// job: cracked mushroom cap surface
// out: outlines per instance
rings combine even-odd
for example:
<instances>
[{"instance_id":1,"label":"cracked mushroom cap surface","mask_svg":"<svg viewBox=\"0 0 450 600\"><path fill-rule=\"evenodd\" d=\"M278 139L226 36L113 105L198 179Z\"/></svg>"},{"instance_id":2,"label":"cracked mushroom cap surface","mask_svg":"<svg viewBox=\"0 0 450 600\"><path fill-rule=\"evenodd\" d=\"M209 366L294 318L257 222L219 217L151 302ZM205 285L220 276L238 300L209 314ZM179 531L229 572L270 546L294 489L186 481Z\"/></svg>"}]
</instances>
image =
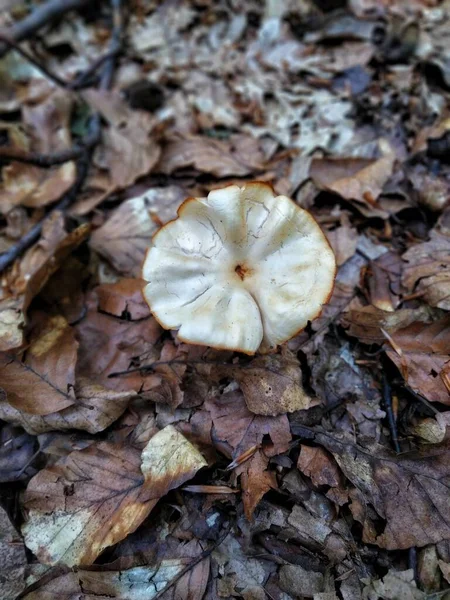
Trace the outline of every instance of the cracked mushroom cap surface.
<instances>
[{"instance_id":1,"label":"cracked mushroom cap surface","mask_svg":"<svg viewBox=\"0 0 450 600\"><path fill-rule=\"evenodd\" d=\"M144 289L144 295L155 318L165 329L178 329L178 339L190 343L238 351L251 355L257 352L268 352L295 335L320 314L333 289L336 267L334 254L325 236L312 216L286 196L276 196L269 185L255 182L240 187L233 185L210 192L207 198L189 198L179 208L177 218L163 226L154 236L143 266L143 279L149 283Z\"/></svg>"}]
</instances>

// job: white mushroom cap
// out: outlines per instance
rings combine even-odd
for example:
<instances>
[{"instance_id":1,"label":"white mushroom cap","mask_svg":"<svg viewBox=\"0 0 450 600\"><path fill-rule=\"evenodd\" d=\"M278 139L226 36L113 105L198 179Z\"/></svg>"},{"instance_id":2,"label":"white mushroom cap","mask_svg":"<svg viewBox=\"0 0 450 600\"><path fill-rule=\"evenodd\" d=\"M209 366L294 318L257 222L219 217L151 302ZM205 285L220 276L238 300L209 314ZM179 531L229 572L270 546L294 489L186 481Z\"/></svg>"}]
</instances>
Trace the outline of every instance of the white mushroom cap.
<instances>
[{"instance_id":1,"label":"white mushroom cap","mask_svg":"<svg viewBox=\"0 0 450 600\"><path fill-rule=\"evenodd\" d=\"M319 314L332 293L336 268L335 258L328 241L311 215L285 196L276 196L269 185L256 182L239 187L234 185L210 192L207 198L189 198L179 208L178 217L161 228L153 237L153 245L148 252L143 267L143 278L150 283L144 288L144 295L155 318L165 329L179 329L178 338L185 342L238 351L248 354L269 351L294 336Z\"/></svg>"}]
</instances>

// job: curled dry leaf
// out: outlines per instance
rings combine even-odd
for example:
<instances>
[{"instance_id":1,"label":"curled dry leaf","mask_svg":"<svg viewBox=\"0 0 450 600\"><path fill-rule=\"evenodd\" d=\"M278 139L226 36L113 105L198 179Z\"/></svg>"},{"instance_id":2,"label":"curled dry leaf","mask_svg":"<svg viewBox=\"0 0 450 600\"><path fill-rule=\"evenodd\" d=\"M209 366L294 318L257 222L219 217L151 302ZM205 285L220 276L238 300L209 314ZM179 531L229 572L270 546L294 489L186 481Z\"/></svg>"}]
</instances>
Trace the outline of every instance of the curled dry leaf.
<instances>
[{"instance_id":1,"label":"curled dry leaf","mask_svg":"<svg viewBox=\"0 0 450 600\"><path fill-rule=\"evenodd\" d=\"M406 288L411 292L421 292L425 301L432 306L450 311L450 236L444 235L434 229L430 236L430 240L413 246L401 257L407 263L404 267L402 281Z\"/></svg>"},{"instance_id":2,"label":"curled dry leaf","mask_svg":"<svg viewBox=\"0 0 450 600\"><path fill-rule=\"evenodd\" d=\"M0 293L0 351L7 351L21 346L23 342L23 330L26 312L31 301L43 287L53 273L57 271L70 252L80 244L87 236L90 229L88 225L82 225L68 234L64 228L64 219L60 211L55 211L51 217L44 223L41 237L38 243L26 252L20 262L15 264L13 268L4 277L3 281L4 287Z\"/></svg>"},{"instance_id":3,"label":"curled dry leaf","mask_svg":"<svg viewBox=\"0 0 450 600\"><path fill-rule=\"evenodd\" d=\"M51 203L58 199L71 187L75 180L76 171L74 162L70 161L58 166L43 169L32 165L13 162L2 169L3 187L0 197L1 212L5 213L15 206L22 205L29 207L41 207ZM24 147L14 148L41 153L57 152L71 148L70 120L73 103L72 96L66 91L57 88L42 103L35 105L24 105L23 110L23 123L30 137L30 142Z\"/></svg>"},{"instance_id":4,"label":"curled dry leaf","mask_svg":"<svg viewBox=\"0 0 450 600\"><path fill-rule=\"evenodd\" d=\"M308 409L311 405L312 400L304 390L302 384L302 374L298 360L294 356L285 352L283 356L279 355L268 355L255 358L251 363L244 368L236 367L232 372L242 391L248 408L253 414L272 416Z\"/></svg>"},{"instance_id":5,"label":"curled dry leaf","mask_svg":"<svg viewBox=\"0 0 450 600\"><path fill-rule=\"evenodd\" d=\"M36 435L55 430L64 430L79 429L94 434L104 430L120 417L127 407L131 398L136 394L132 391L114 391L79 377L75 389L76 403L60 411L44 415L32 414L14 407L5 400L0 400L0 418L7 422L22 426L29 434Z\"/></svg>"},{"instance_id":6,"label":"curled dry leaf","mask_svg":"<svg viewBox=\"0 0 450 600\"><path fill-rule=\"evenodd\" d=\"M91 89L84 92L84 97L94 110L100 112L109 125L102 133L103 141L100 149L109 171L113 187L122 189L132 184L141 176L148 174L158 161L160 154L160 148L157 142L157 122L148 112L132 110L121 97L118 92L102 91Z\"/></svg>"},{"instance_id":7,"label":"curled dry leaf","mask_svg":"<svg viewBox=\"0 0 450 600\"><path fill-rule=\"evenodd\" d=\"M8 403L18 410L37 415L45 415L56 412L74 404L75 396L73 389L75 382L75 369L78 345L74 331L62 316L56 316L48 319L24 353L21 359L12 354L0 353L0 385L6 393Z\"/></svg>"},{"instance_id":8,"label":"curled dry leaf","mask_svg":"<svg viewBox=\"0 0 450 600\"><path fill-rule=\"evenodd\" d=\"M447 483L450 473L450 446L447 442L438 446L431 446L418 453L397 455L377 444L364 448L351 442L344 441L327 434L317 434L314 439L332 453L342 471L355 487L350 493L352 500L350 507L354 517L363 524L363 541L389 550L404 549L414 546L420 547L450 539L450 520L448 516L448 487ZM370 505L384 522L384 529L380 531L380 523L373 523Z\"/></svg>"},{"instance_id":9,"label":"curled dry leaf","mask_svg":"<svg viewBox=\"0 0 450 600\"><path fill-rule=\"evenodd\" d=\"M19 534L12 525L6 512L1 506L0 508L0 597L5 600L14 599L21 593L25 586L25 570L27 566L27 562L24 545Z\"/></svg>"},{"instance_id":10,"label":"curled dry leaf","mask_svg":"<svg viewBox=\"0 0 450 600\"><path fill-rule=\"evenodd\" d=\"M395 152L387 140L381 139L379 143L381 157L377 159L355 158L326 158L314 159L311 165L310 176L319 188L333 192L350 201L356 201L355 206L366 216L377 216L385 218L389 215L377 205L377 200L381 193L384 185L392 174L396 158Z\"/></svg>"},{"instance_id":11,"label":"curled dry leaf","mask_svg":"<svg viewBox=\"0 0 450 600\"><path fill-rule=\"evenodd\" d=\"M395 348L387 351L387 355L398 367L412 389L426 397L430 401L436 401L450 405L450 391L446 384L446 374L450 364L450 316L431 323L413 323L391 335Z\"/></svg>"},{"instance_id":12,"label":"curled dry leaf","mask_svg":"<svg viewBox=\"0 0 450 600\"><path fill-rule=\"evenodd\" d=\"M219 140L197 135L190 135L183 138L174 139L165 146L159 162L158 169L166 174L170 174L182 168L194 166L198 171L212 174L218 177L239 176L248 175L263 168L265 160L264 154L257 140L249 136L240 134L231 136L229 140Z\"/></svg>"},{"instance_id":13,"label":"curled dry leaf","mask_svg":"<svg viewBox=\"0 0 450 600\"><path fill-rule=\"evenodd\" d=\"M184 193L182 189L176 186L169 186L165 188L157 188L149 189L142 195L123 202L112 214L105 224L92 233L90 244L92 248L107 259L120 273L126 276L139 276L146 252L151 243L152 236L157 230L160 224L176 217L176 211L184 197Z\"/></svg>"},{"instance_id":14,"label":"curled dry leaf","mask_svg":"<svg viewBox=\"0 0 450 600\"><path fill-rule=\"evenodd\" d=\"M42 470L31 480L25 493L24 504L28 517L22 529L26 545L43 564L90 565L105 548L123 539L137 528L151 511L160 497L192 477L206 462L196 448L173 427L169 426L153 436L141 453L133 447L102 442L98 442L83 450L73 452L53 466Z\"/></svg>"}]
</instances>

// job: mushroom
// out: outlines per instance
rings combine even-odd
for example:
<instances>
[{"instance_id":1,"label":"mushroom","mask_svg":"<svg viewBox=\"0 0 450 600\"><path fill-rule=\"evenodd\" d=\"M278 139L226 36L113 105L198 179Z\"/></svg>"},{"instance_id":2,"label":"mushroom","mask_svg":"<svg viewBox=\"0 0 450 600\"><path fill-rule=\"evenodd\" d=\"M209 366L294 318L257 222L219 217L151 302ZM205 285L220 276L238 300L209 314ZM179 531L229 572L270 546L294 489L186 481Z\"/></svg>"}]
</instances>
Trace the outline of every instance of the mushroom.
<instances>
[{"instance_id":1,"label":"mushroom","mask_svg":"<svg viewBox=\"0 0 450 600\"><path fill-rule=\"evenodd\" d=\"M241 352L252 355L256 352L267 353L297 334L312 320L318 316L332 293L336 268L335 257L327 240L313 217L286 196L276 196L268 184L253 182L240 187L232 185L209 192L208 198L187 198L178 209L178 217L165 225L156 233L143 265L143 279L148 282L143 293L155 318L166 329L178 329L178 338L185 342Z\"/></svg>"}]
</instances>

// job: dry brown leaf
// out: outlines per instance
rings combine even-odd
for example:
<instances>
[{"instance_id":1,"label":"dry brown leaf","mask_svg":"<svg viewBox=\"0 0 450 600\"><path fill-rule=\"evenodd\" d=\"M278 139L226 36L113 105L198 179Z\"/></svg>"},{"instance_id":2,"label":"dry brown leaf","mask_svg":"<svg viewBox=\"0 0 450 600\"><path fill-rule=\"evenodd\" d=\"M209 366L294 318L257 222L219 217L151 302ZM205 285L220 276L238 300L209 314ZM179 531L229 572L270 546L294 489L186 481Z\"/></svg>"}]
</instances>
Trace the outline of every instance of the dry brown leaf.
<instances>
[{"instance_id":1,"label":"dry brown leaf","mask_svg":"<svg viewBox=\"0 0 450 600\"><path fill-rule=\"evenodd\" d=\"M448 481L450 465L449 455L450 447L447 442L438 446L430 446L418 453L397 455L378 444L365 448L324 433L315 435L316 441L332 453L343 472L356 488L351 491L353 517L363 524L363 541L391 550L402 549L436 543L442 540L450 539L450 521L448 517ZM380 529L381 523L373 523L371 505L384 523L384 529Z\"/></svg>"},{"instance_id":2,"label":"dry brown leaf","mask_svg":"<svg viewBox=\"0 0 450 600\"><path fill-rule=\"evenodd\" d=\"M99 286L90 293L86 300L87 311L85 316L76 327L77 335L80 343L77 373L109 389L114 389L120 391L139 391L158 385L161 380L152 376L144 377L137 373L133 373L126 377L108 378L111 373L126 370L132 366L132 358L138 358L145 364L151 362L150 357L154 356L154 346L161 335L161 328L154 318L150 316L133 321L100 312L100 302L105 300L105 294L112 292L109 283L105 286ZM134 283L121 288L117 285L113 288L116 294L122 292L125 305L136 301L136 289ZM115 301L117 308L117 297Z\"/></svg>"},{"instance_id":3,"label":"dry brown leaf","mask_svg":"<svg viewBox=\"0 0 450 600\"><path fill-rule=\"evenodd\" d=\"M392 569L380 580L375 579L369 582L365 582L366 584L363 590L363 598L369 600L377 600L381 598L384 600L397 600L401 598L403 600L425 600L428 596L422 591L417 588L413 569L402 571L397 571Z\"/></svg>"},{"instance_id":4,"label":"dry brown leaf","mask_svg":"<svg viewBox=\"0 0 450 600\"><path fill-rule=\"evenodd\" d=\"M291 437L288 420L285 414L275 417L260 416L252 414L246 406L243 395L238 392L229 392L219 397L206 401L205 406L212 416L215 436L217 439L228 443L233 450L233 457L238 456L247 450L261 443L265 435L269 435L273 446L265 449L265 454L271 456L287 451Z\"/></svg>"},{"instance_id":5,"label":"dry brown leaf","mask_svg":"<svg viewBox=\"0 0 450 600\"><path fill-rule=\"evenodd\" d=\"M411 292L421 292L425 301L430 305L450 311L450 237L433 229L430 236L430 240L413 246L401 257L407 263L404 267L402 281L406 288Z\"/></svg>"},{"instance_id":6,"label":"dry brown leaf","mask_svg":"<svg viewBox=\"0 0 450 600\"><path fill-rule=\"evenodd\" d=\"M118 92L102 91L90 89L84 92L84 97L94 110L98 111L108 123L108 127L102 131L103 141L100 151L103 159L109 170L113 188L125 188L133 183L141 176L148 174L158 161L160 154L160 148L157 142L157 123L154 117L147 112L132 110L122 98Z\"/></svg>"},{"instance_id":7,"label":"dry brown leaf","mask_svg":"<svg viewBox=\"0 0 450 600\"><path fill-rule=\"evenodd\" d=\"M355 205L365 216L377 216L385 218L389 215L384 210L377 206L377 201L385 184L392 174L396 158L395 152L387 140L381 139L379 143L381 157L377 159L353 158L328 158L314 159L311 165L310 176L319 188L335 193L350 201L357 201Z\"/></svg>"},{"instance_id":8,"label":"dry brown leaf","mask_svg":"<svg viewBox=\"0 0 450 600\"><path fill-rule=\"evenodd\" d=\"M121 279L115 283L102 285L97 288L98 308L99 311L121 318L133 321L143 319L150 316L150 310L147 303L144 299L142 293L142 289L148 283L140 279Z\"/></svg>"},{"instance_id":9,"label":"dry brown leaf","mask_svg":"<svg viewBox=\"0 0 450 600\"><path fill-rule=\"evenodd\" d=\"M358 242L358 233L356 228L351 227L348 219L341 225L332 231L325 231L326 236L332 247L336 257L336 262L338 266L342 265L353 256L356 250Z\"/></svg>"},{"instance_id":10,"label":"dry brown leaf","mask_svg":"<svg viewBox=\"0 0 450 600\"><path fill-rule=\"evenodd\" d=\"M181 573L193 560L180 546L180 554L184 558L170 558L164 559L154 566L147 565L134 567L126 570L118 571L107 571L79 570L61 575L40 585L37 589L25 595L23 600L71 600L78 597L84 600L97 600L101 598L113 598L117 600L152 600L156 594ZM202 600L205 592L209 574L209 558L205 558L184 576L180 578L176 585L164 595L165 600Z\"/></svg>"},{"instance_id":11,"label":"dry brown leaf","mask_svg":"<svg viewBox=\"0 0 450 600\"><path fill-rule=\"evenodd\" d=\"M248 408L253 414L272 416L308 409L311 405L312 400L304 390L302 383L302 374L298 360L293 354L286 352L282 355L270 355L258 357L244 368L236 367L232 372L242 391Z\"/></svg>"},{"instance_id":12,"label":"dry brown leaf","mask_svg":"<svg viewBox=\"0 0 450 600\"><path fill-rule=\"evenodd\" d=\"M108 260L122 275L139 277L146 252L150 246L152 235L156 232L160 225L176 217L176 211L185 197L183 190L176 186L170 186L166 188L151 188L142 195L123 202L112 214L105 224L91 234L90 246Z\"/></svg>"},{"instance_id":13,"label":"dry brown leaf","mask_svg":"<svg viewBox=\"0 0 450 600\"><path fill-rule=\"evenodd\" d=\"M57 271L70 252L80 244L87 236L90 229L88 225L82 225L70 233L66 232L64 228L64 218L60 212L56 211L44 224L41 237L38 243L27 251L20 262L15 264L11 270L3 278L3 288L0 292L0 351L7 351L21 346L23 342L23 330L26 312L31 301L44 286L53 273Z\"/></svg>"},{"instance_id":14,"label":"dry brown leaf","mask_svg":"<svg viewBox=\"0 0 450 600\"><path fill-rule=\"evenodd\" d=\"M41 207L53 202L59 198L71 187L75 180L75 162L71 161L55 167L43 169L27 164L13 162L2 169L3 185L3 190L0 196L1 213L5 213L15 206L22 205L29 207ZM19 145L18 149L43 153L55 152L68 149L71 145L70 124L71 111L73 106L73 100L70 93L59 88L54 91L41 104L23 106L23 123L31 140L24 147Z\"/></svg>"},{"instance_id":15,"label":"dry brown leaf","mask_svg":"<svg viewBox=\"0 0 450 600\"><path fill-rule=\"evenodd\" d=\"M21 359L11 354L0 353L0 385L6 393L8 402L16 409L37 415L46 415L66 408L75 403L75 397L73 389L75 382L75 368L77 357L78 343L75 338L75 333L62 316L56 316L43 321L41 329L26 350Z\"/></svg>"},{"instance_id":16,"label":"dry brown leaf","mask_svg":"<svg viewBox=\"0 0 450 600\"><path fill-rule=\"evenodd\" d=\"M27 566L27 561L25 553L25 548L19 534L12 525L6 512L1 506L0 509L0 597L5 600L14 599L19 596L25 586L25 570Z\"/></svg>"},{"instance_id":17,"label":"dry brown leaf","mask_svg":"<svg viewBox=\"0 0 450 600\"><path fill-rule=\"evenodd\" d=\"M301 450L297 464L298 469L302 471L306 476L310 477L313 483L317 486L326 485L332 487L336 487L340 485L341 481L341 477L339 469L336 463L329 453L322 448L318 447L311 447L302 445Z\"/></svg>"},{"instance_id":18,"label":"dry brown leaf","mask_svg":"<svg viewBox=\"0 0 450 600\"><path fill-rule=\"evenodd\" d=\"M391 335L398 330L406 327L415 322L428 323L433 320L433 311L426 306L422 306L416 309L398 309L394 312L382 310L371 305L347 311L341 320L342 325L347 328L348 334L356 338L364 344L383 344L386 340L386 336L382 333L382 329Z\"/></svg>"},{"instance_id":19,"label":"dry brown leaf","mask_svg":"<svg viewBox=\"0 0 450 600\"><path fill-rule=\"evenodd\" d=\"M324 589L324 578L323 574L316 572L308 571L299 565L283 565L280 570L280 588L292 597L300 596L301 597L312 597L317 598Z\"/></svg>"},{"instance_id":20,"label":"dry brown leaf","mask_svg":"<svg viewBox=\"0 0 450 600\"><path fill-rule=\"evenodd\" d=\"M5 400L0 399L0 418L7 422L22 426L29 434L36 435L55 430L64 430L79 429L94 434L104 430L117 420L126 409L131 398L136 394L132 391L114 391L80 378L75 388L76 403L60 411L44 415L31 414L15 408Z\"/></svg>"},{"instance_id":21,"label":"dry brown leaf","mask_svg":"<svg viewBox=\"0 0 450 600\"><path fill-rule=\"evenodd\" d=\"M262 169L265 161L265 157L257 140L249 136L241 134L231 135L229 140L219 140L203 136L192 135L170 141L164 149L157 169L169 175L179 169L193 166L200 172L210 173L218 177L237 176L244 176Z\"/></svg>"},{"instance_id":22,"label":"dry brown leaf","mask_svg":"<svg viewBox=\"0 0 450 600\"><path fill-rule=\"evenodd\" d=\"M244 512L247 519L251 520L255 509L262 498L271 489L278 489L275 473L268 470L269 459L262 451L258 450L250 459L245 462L236 469L236 474L241 476L242 499L244 507Z\"/></svg>"},{"instance_id":23,"label":"dry brown leaf","mask_svg":"<svg viewBox=\"0 0 450 600\"><path fill-rule=\"evenodd\" d=\"M395 344L395 349L387 351L387 355L398 367L412 389L426 397L429 401L450 404L450 391L445 384L445 370L450 364L450 316L432 323L414 323L403 329L399 330L391 336Z\"/></svg>"},{"instance_id":24,"label":"dry brown leaf","mask_svg":"<svg viewBox=\"0 0 450 600\"><path fill-rule=\"evenodd\" d=\"M371 262L368 276L369 280L369 284L370 298L373 305L378 308L387 311L394 311L400 303L401 288L400 281L403 264L399 255L394 252L387 252L376 260Z\"/></svg>"},{"instance_id":25,"label":"dry brown leaf","mask_svg":"<svg viewBox=\"0 0 450 600\"><path fill-rule=\"evenodd\" d=\"M24 504L28 517L22 529L26 545L43 564L90 565L105 548L123 539L138 527L150 512L160 497L189 479L206 463L201 454L173 426L168 426L153 436L141 453L133 447L102 442L98 442L83 450L74 452L51 467L42 470L31 480L25 493Z\"/></svg>"}]
</instances>

